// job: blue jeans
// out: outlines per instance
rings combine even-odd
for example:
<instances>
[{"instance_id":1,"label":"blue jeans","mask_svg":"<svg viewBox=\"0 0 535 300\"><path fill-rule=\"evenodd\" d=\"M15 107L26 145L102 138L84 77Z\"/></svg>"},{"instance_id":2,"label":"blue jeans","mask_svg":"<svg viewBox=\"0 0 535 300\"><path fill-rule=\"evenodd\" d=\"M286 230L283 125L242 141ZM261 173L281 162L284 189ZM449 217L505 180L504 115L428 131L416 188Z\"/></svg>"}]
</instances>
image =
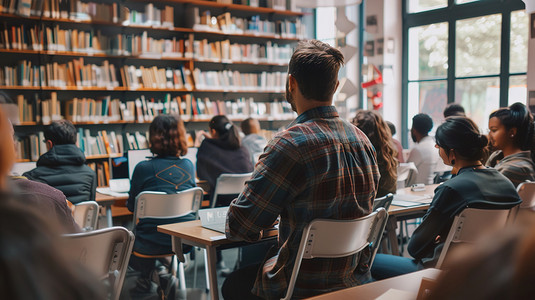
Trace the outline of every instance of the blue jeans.
<instances>
[{"instance_id":1,"label":"blue jeans","mask_svg":"<svg viewBox=\"0 0 535 300\"><path fill-rule=\"evenodd\" d=\"M424 268L413 259L405 257L391 255L385 254L377 254L373 263L371 270L372 277L376 280L380 280L401 275L417 271Z\"/></svg>"}]
</instances>

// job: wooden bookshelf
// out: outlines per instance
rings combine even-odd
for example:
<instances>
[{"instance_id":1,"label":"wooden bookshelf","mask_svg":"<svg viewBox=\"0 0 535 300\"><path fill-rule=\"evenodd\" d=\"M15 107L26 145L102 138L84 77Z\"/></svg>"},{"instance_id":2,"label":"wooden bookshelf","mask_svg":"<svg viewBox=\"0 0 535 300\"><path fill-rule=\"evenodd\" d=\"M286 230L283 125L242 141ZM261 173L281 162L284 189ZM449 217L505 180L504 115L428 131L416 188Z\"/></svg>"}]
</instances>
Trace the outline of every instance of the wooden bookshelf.
<instances>
[{"instance_id":1,"label":"wooden bookshelf","mask_svg":"<svg viewBox=\"0 0 535 300\"><path fill-rule=\"evenodd\" d=\"M180 112L184 122L198 128L210 121L213 114L225 113L233 122L240 122L252 115L274 129L280 125L276 121L289 121L293 118L288 103L283 101L283 80L288 63L283 63L305 30L300 18L306 14L293 11L201 0L160 0L102 1L86 0L85 4L98 2L98 8L106 10L104 15L80 12L52 15L64 17L46 17L43 9L30 11L39 15L22 16L3 10L0 14L0 33L8 36L0 46L0 69L5 76L0 83L0 90L4 90L23 110L19 111L20 122L14 126L24 148L24 156L31 159L20 159L19 162L36 161L36 153L29 147L37 147L37 154L42 153L42 127L59 117L73 120L84 143L86 153L102 153L102 145L96 132L111 132L124 142L105 154L85 155L91 163L110 163L112 158L123 156L123 152L131 148L129 139L132 135L145 134L152 119L159 113ZM213 30L193 18L194 26L188 18L189 9L198 12L201 20L203 11L211 11L218 21L217 28ZM150 11L148 7L163 13L151 15L152 23L140 23ZM78 44L70 42L75 39L69 30L78 32ZM98 152L92 149L94 140L100 142ZM145 71L154 66L152 72L147 80ZM88 114L85 100L93 105ZM226 77L224 71L240 72ZM195 85L194 71L201 84ZM155 88L172 86L185 88ZM137 101L143 102L141 110ZM139 16L133 20L133 12ZM143 85L152 87L135 88ZM138 45L138 39L145 39ZM136 140L138 146L144 143Z\"/></svg>"}]
</instances>

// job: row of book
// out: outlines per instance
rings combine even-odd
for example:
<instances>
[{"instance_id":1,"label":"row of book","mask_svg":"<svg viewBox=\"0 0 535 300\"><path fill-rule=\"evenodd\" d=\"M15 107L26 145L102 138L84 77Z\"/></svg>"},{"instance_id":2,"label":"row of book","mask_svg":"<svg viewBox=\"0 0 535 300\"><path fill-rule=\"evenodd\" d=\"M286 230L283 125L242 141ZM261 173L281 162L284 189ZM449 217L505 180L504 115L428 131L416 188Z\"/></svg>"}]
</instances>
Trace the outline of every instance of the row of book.
<instances>
[{"instance_id":1,"label":"row of book","mask_svg":"<svg viewBox=\"0 0 535 300\"><path fill-rule=\"evenodd\" d=\"M197 67L193 72L195 87L200 90L218 90L231 91L235 90L246 91L257 91L282 92L285 90L285 86L287 74L286 72L272 72L250 73L242 73L238 71L225 70L221 71L202 71Z\"/></svg>"},{"instance_id":2,"label":"row of book","mask_svg":"<svg viewBox=\"0 0 535 300\"><path fill-rule=\"evenodd\" d=\"M119 86L119 82L116 77L116 71L114 65L105 60L102 65L90 64L84 64L83 57L63 64L55 62L42 65L32 65L31 61L24 60L14 67L5 66L0 71L0 82L7 86L49 87L56 87L60 88L69 87L95 87L112 89Z\"/></svg>"},{"instance_id":3,"label":"row of book","mask_svg":"<svg viewBox=\"0 0 535 300\"><path fill-rule=\"evenodd\" d=\"M132 133L126 132L124 141L123 135L112 131L101 130L92 135L89 129L78 128L77 137L77 145L86 157L109 155L112 156L121 154L129 150L148 149L148 132L141 132L137 131ZM17 157L25 160L37 161L40 156L47 152L45 140L43 132L41 131L29 135L17 138L16 147Z\"/></svg>"},{"instance_id":4,"label":"row of book","mask_svg":"<svg viewBox=\"0 0 535 300\"><path fill-rule=\"evenodd\" d=\"M121 68L121 77L125 87L131 89L149 88L150 89L180 89L193 90L195 87L192 77L191 71L182 65L178 69L151 67L144 67L142 66L138 67L131 65L126 65Z\"/></svg>"},{"instance_id":5,"label":"row of book","mask_svg":"<svg viewBox=\"0 0 535 300\"><path fill-rule=\"evenodd\" d=\"M285 64L290 60L293 49L290 45L278 45L269 41L263 44L243 44L235 43L231 44L229 40L210 42L206 39L200 40L194 40L194 34L189 34L187 39L156 39L148 36L146 30L141 34L119 34L111 36L102 35L100 31L86 31L75 29L61 29L58 25L51 27L46 27L21 25L12 27L4 26L0 32L0 48L21 50L78 52L90 54L131 55L157 59L167 57L180 58L184 57L219 62L247 62L256 63L260 62L267 63L267 62Z\"/></svg>"},{"instance_id":6,"label":"row of book","mask_svg":"<svg viewBox=\"0 0 535 300\"><path fill-rule=\"evenodd\" d=\"M198 7L191 7L187 9L187 15L192 17L187 18L187 26L200 31L205 31L218 32L226 34L248 34L280 37L285 38L294 38L303 39L306 35L306 26L299 18L294 21L288 20L280 20L274 21L266 20L262 20L259 15L255 15L248 18L241 18L233 16L228 11L218 16L212 16L210 10L200 11Z\"/></svg>"},{"instance_id":7,"label":"row of book","mask_svg":"<svg viewBox=\"0 0 535 300\"><path fill-rule=\"evenodd\" d=\"M279 45L270 41L264 44L243 44L233 43L231 44L229 40L210 42L206 39L201 40L195 40L193 44L193 55L196 60L206 60L218 62L230 62L270 63L287 64L289 61L293 52L293 48L289 45Z\"/></svg>"},{"instance_id":8,"label":"row of book","mask_svg":"<svg viewBox=\"0 0 535 300\"><path fill-rule=\"evenodd\" d=\"M27 17L31 16L53 18L59 18L77 20L81 21L90 20L113 22L119 22L119 12L117 3L113 3L109 4L93 2L83 2L79 0L2 0L0 3L0 12L7 13L16 14Z\"/></svg>"},{"instance_id":9,"label":"row of book","mask_svg":"<svg viewBox=\"0 0 535 300\"><path fill-rule=\"evenodd\" d=\"M153 4L150 3L145 5L145 11L138 11L122 6L121 9L121 20L122 25L129 26L145 26L174 29L174 8L170 6L166 6L162 9L155 8Z\"/></svg>"},{"instance_id":10,"label":"row of book","mask_svg":"<svg viewBox=\"0 0 535 300\"><path fill-rule=\"evenodd\" d=\"M232 99L225 100L195 97L190 94L172 97L167 93L163 99L146 97L143 95L132 100L123 101L107 96L98 99L86 98L76 98L58 101L57 92L52 92L50 99L40 99L37 93L33 99L28 99L21 95L17 95L18 115L18 120L13 120L15 124L31 123L48 124L52 121L59 120L64 118L74 123L95 123L132 122L145 123L150 122L157 116L163 114L180 114L185 121L196 120L206 120L215 115L225 115L237 119L252 116L259 118L288 120L295 117L290 106L286 101L278 100L271 102L256 102L253 97Z\"/></svg>"}]
</instances>

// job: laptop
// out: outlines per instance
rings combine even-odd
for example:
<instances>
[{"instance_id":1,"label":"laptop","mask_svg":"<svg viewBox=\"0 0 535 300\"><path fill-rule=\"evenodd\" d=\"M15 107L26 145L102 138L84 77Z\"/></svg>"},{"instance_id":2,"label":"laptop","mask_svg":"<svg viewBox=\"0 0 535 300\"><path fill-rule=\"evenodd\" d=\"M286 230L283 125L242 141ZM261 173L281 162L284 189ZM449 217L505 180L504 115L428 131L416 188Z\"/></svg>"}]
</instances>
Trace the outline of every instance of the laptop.
<instances>
[{"instance_id":1,"label":"laptop","mask_svg":"<svg viewBox=\"0 0 535 300\"><path fill-rule=\"evenodd\" d=\"M198 211L199 216L201 221L201 226L205 228L213 230L221 233L225 233L225 226L227 214L229 207L221 207L206 209L202 209Z\"/></svg>"}]
</instances>

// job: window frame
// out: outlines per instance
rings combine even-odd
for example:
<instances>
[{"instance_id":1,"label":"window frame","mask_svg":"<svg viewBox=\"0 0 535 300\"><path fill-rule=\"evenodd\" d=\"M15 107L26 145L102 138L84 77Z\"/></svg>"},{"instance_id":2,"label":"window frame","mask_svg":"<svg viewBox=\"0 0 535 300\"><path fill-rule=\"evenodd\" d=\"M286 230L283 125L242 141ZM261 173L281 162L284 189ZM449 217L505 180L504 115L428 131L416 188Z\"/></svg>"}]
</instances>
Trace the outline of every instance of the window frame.
<instances>
[{"instance_id":1,"label":"window frame","mask_svg":"<svg viewBox=\"0 0 535 300\"><path fill-rule=\"evenodd\" d=\"M435 81L445 79L440 79L408 80L408 49L409 43L408 39L409 29L415 27L444 22L448 22L448 68L446 76L447 88L447 103L455 102L455 81L458 79L471 79L495 77L499 77L500 87L500 107L508 106L509 80L511 76L526 75L526 72L514 73L509 73L510 61L510 48L511 12L525 9L525 4L520 0L483 0L461 4L455 4L455 0L448 0L448 7L415 13L408 13L408 0L402 0L402 16L403 20L402 41L402 107L401 117L402 123L402 140L404 148L408 146L408 124L409 120L408 111L408 91L409 83ZM479 17L493 14L502 14L501 34L500 73L496 75L463 76L455 77L456 33L456 21L466 19Z\"/></svg>"}]
</instances>

